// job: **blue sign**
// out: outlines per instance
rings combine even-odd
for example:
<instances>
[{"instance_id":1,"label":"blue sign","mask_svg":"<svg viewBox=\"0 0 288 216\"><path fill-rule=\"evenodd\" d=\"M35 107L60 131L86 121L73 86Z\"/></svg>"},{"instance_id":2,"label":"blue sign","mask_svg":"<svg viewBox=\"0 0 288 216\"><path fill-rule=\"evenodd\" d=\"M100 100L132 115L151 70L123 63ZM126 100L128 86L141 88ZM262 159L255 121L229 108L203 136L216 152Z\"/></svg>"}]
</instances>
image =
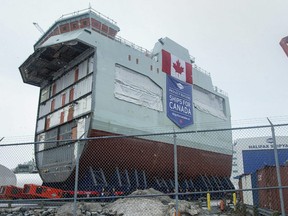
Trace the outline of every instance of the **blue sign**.
<instances>
[{"instance_id":1,"label":"blue sign","mask_svg":"<svg viewBox=\"0 0 288 216\"><path fill-rule=\"evenodd\" d=\"M174 78L171 76L167 75L166 82L166 99L167 117L176 124L179 128L183 128L189 125L193 124L193 113L192 90L192 85Z\"/></svg>"}]
</instances>

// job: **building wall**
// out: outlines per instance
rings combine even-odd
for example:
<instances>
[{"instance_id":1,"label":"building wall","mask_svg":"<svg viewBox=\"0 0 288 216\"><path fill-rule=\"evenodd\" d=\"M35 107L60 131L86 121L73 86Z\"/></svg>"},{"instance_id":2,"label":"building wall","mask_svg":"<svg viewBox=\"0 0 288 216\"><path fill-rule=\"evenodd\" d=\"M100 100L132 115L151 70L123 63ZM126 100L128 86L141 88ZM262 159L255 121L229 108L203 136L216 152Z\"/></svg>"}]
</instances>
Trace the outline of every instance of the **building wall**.
<instances>
[{"instance_id":1,"label":"building wall","mask_svg":"<svg viewBox=\"0 0 288 216\"><path fill-rule=\"evenodd\" d=\"M246 174L252 173L259 169L263 168L266 165L275 165L274 150L273 143L270 143L272 137L266 136L261 137L244 138L236 140L236 141L233 147L233 153L232 170L231 179L235 186L238 186L238 179L234 179L241 175ZM276 139L277 148L278 152L278 156L280 165L282 165L288 161L288 136L277 136Z\"/></svg>"}]
</instances>

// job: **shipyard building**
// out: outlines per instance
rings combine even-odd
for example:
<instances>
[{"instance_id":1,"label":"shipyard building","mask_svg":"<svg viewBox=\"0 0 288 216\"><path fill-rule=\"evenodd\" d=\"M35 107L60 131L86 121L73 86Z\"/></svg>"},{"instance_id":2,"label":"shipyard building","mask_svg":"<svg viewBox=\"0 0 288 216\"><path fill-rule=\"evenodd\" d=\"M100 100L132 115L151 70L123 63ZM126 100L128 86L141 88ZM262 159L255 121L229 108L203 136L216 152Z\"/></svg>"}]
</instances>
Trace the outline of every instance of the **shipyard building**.
<instances>
[{"instance_id":1,"label":"shipyard building","mask_svg":"<svg viewBox=\"0 0 288 216\"><path fill-rule=\"evenodd\" d=\"M235 186L238 186L238 182L239 176L252 173L266 166L275 166L275 161L273 141L271 137L267 136L262 137L241 138L236 140L233 146L233 151L232 172L231 177L233 182ZM286 165L288 162L288 136L276 136L276 143L278 154L279 161L280 165Z\"/></svg>"}]
</instances>

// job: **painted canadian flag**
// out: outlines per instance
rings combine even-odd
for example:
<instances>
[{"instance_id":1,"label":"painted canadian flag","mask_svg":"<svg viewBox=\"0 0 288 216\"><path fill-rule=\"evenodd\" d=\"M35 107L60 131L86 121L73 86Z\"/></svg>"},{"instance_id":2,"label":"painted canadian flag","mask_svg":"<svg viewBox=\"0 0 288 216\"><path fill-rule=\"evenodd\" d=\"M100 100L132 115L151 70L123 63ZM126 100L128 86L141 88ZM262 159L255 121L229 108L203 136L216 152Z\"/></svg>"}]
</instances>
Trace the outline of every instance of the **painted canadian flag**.
<instances>
[{"instance_id":1,"label":"painted canadian flag","mask_svg":"<svg viewBox=\"0 0 288 216\"><path fill-rule=\"evenodd\" d=\"M191 84L193 83L192 76L192 64L188 63L174 55L164 50L162 50L162 71L180 80Z\"/></svg>"}]
</instances>

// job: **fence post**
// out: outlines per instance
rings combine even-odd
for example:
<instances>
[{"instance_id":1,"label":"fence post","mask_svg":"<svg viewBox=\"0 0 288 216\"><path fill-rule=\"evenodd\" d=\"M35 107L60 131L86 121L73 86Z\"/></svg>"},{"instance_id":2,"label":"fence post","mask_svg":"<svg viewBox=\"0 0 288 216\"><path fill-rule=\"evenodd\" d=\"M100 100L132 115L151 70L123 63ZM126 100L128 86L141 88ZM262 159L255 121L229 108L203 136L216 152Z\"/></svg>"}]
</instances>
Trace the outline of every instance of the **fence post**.
<instances>
[{"instance_id":1,"label":"fence post","mask_svg":"<svg viewBox=\"0 0 288 216\"><path fill-rule=\"evenodd\" d=\"M174 172L175 188L175 204L176 216L178 216L178 168L177 153L177 149L176 136L177 138L175 131L174 132L174 136L173 134L174 142Z\"/></svg>"},{"instance_id":2,"label":"fence post","mask_svg":"<svg viewBox=\"0 0 288 216\"><path fill-rule=\"evenodd\" d=\"M73 215L76 216L77 216L77 198L78 184L79 168L79 144L80 146L79 139L76 143L75 141L75 147L74 151L75 155L75 161L76 159L75 164L76 162L75 167L76 165L75 172L75 181L74 190L73 211Z\"/></svg>"},{"instance_id":3,"label":"fence post","mask_svg":"<svg viewBox=\"0 0 288 216\"><path fill-rule=\"evenodd\" d=\"M207 207L208 211L211 211L211 199L209 191L207 194Z\"/></svg>"},{"instance_id":4,"label":"fence post","mask_svg":"<svg viewBox=\"0 0 288 216\"><path fill-rule=\"evenodd\" d=\"M233 199L234 211L236 211L237 199L235 191L233 194Z\"/></svg>"},{"instance_id":5,"label":"fence post","mask_svg":"<svg viewBox=\"0 0 288 216\"><path fill-rule=\"evenodd\" d=\"M285 216L285 210L283 197L283 193L281 180L280 167L279 163L277 147L276 143L276 139L274 126L271 121L267 118L271 126L272 137L273 141L274 153L276 169L278 183L279 189L279 195L281 208L281 212L282 216Z\"/></svg>"}]
</instances>

